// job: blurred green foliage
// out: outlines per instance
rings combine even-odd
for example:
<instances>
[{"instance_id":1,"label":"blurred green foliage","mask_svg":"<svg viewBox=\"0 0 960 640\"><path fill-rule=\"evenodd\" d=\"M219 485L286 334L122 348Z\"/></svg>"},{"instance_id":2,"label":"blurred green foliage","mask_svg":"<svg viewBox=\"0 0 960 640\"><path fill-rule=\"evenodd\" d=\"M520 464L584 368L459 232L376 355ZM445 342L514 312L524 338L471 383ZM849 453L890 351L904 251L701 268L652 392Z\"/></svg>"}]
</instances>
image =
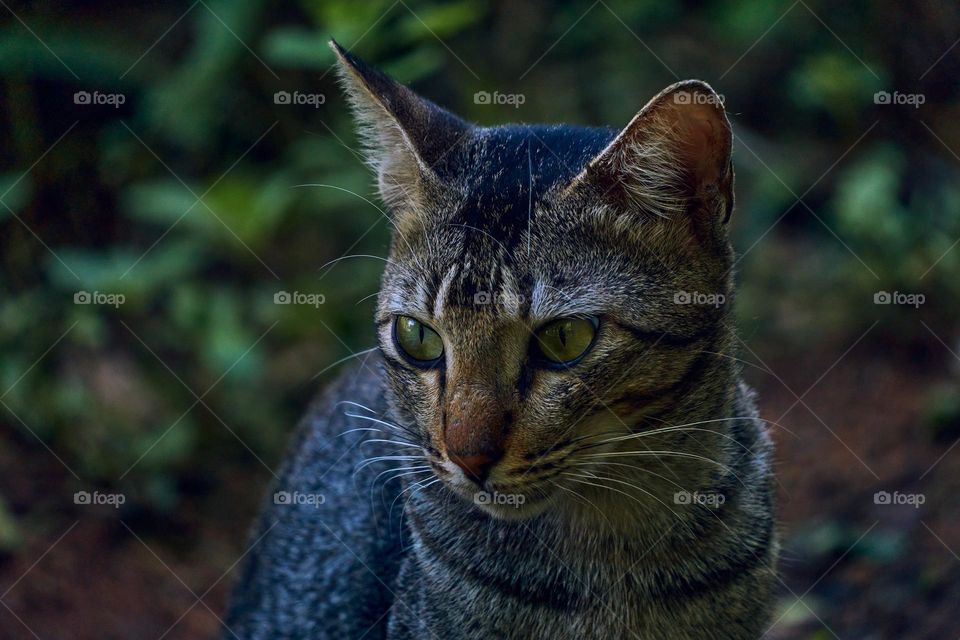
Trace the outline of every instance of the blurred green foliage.
<instances>
[{"instance_id":1,"label":"blurred green foliage","mask_svg":"<svg viewBox=\"0 0 960 640\"><path fill-rule=\"evenodd\" d=\"M271 4L258 0L208 0L197 4L103 6L46 2L10 4L32 31L10 16L0 27L1 193L0 369L1 423L27 442L40 438L86 482L114 483L158 510L174 508L184 485L231 468L262 475L277 461L290 428L330 363L374 344L370 319L381 261L360 257L327 264L345 254L386 255L389 228L374 204L374 191L332 71L331 36L435 100L480 123L554 121L621 126L659 89L682 77L703 77L723 94L737 133L738 207L734 225L743 284L740 312L752 330L805 341L810 321L822 331L843 331L878 313L871 296L878 290L924 292L942 317L956 319L960 250L949 251L960 234L958 160L947 148L960 141L955 115L960 55L946 56L925 76L925 71L949 45L959 24L932 2L900 7L859 0L846 4L716 0L701 2L612 0L602 3L371 1L333 0ZM472 95L481 90L525 94L522 108L474 104ZM874 104L874 91L925 94L923 107ZM74 92L122 93L121 106L74 104ZM118 307L73 303L77 291L123 294ZM324 295L320 306L274 304L277 291ZM274 103L279 91L323 95L320 106ZM899 30L908 13L916 38L905 42Z\"/></svg>"}]
</instances>

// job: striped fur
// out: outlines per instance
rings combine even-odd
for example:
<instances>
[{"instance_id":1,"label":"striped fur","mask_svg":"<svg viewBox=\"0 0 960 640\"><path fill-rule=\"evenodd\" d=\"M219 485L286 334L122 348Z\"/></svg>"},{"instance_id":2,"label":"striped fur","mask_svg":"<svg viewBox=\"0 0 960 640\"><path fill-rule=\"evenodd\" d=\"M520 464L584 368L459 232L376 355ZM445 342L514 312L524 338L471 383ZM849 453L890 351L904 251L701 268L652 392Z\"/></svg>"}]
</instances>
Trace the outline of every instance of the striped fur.
<instances>
[{"instance_id":1,"label":"striped fur","mask_svg":"<svg viewBox=\"0 0 960 640\"><path fill-rule=\"evenodd\" d=\"M320 506L269 504L253 537L256 543L235 592L226 625L242 638L640 638L757 638L766 627L777 554L769 438L757 415L751 391L738 380L732 324L732 253L725 228L734 201L728 125L719 102L692 98L716 96L703 82L679 83L658 96L622 131L542 126L470 127L339 49L346 86L365 126L388 128L388 134L367 131L378 157L372 161L397 229L383 278L376 318L381 353L345 376L310 412L292 446L278 490L325 495ZM443 439L453 394L502 407L505 452L481 488L450 460ZM531 335L548 320L573 315L599 318L598 336L583 360L568 369L544 369L531 356ZM390 329L397 314L417 317L441 333L446 351L440 366L416 368L399 352ZM477 501L478 491L507 501ZM436 141L456 141L440 150Z\"/></svg>"}]
</instances>

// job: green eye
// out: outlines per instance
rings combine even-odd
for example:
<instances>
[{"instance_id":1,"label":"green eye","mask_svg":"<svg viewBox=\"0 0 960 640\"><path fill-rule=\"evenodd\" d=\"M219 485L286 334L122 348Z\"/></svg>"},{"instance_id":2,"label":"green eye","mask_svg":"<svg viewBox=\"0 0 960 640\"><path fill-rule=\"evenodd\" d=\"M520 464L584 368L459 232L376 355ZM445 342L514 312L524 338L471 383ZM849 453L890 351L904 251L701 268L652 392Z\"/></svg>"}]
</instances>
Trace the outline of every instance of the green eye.
<instances>
[{"instance_id":1,"label":"green eye","mask_svg":"<svg viewBox=\"0 0 960 640\"><path fill-rule=\"evenodd\" d=\"M541 355L549 362L555 364L571 364L585 354L593 342L597 327L597 321L593 319L572 317L559 319L552 322L539 330L536 334L537 346Z\"/></svg>"},{"instance_id":2,"label":"green eye","mask_svg":"<svg viewBox=\"0 0 960 640\"><path fill-rule=\"evenodd\" d=\"M401 350L418 364L429 364L443 356L443 342L438 333L426 325L411 317L405 316L397 316L394 326L394 333L395 341Z\"/></svg>"}]
</instances>

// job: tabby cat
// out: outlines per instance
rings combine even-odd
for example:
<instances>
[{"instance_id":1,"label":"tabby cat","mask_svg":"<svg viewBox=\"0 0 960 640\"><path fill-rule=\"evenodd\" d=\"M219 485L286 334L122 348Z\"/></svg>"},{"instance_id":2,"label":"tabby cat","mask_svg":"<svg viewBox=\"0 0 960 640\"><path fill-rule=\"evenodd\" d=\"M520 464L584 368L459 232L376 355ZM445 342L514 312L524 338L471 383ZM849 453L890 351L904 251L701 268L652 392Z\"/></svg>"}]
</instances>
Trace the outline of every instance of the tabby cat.
<instances>
[{"instance_id":1,"label":"tabby cat","mask_svg":"<svg viewBox=\"0 0 960 640\"><path fill-rule=\"evenodd\" d=\"M553 125L474 127L331 43L339 59L342 81L356 113L394 233L375 314L379 349L358 362L318 400L303 421L255 533L225 621L224 637L276 639L351 638L747 639L761 636L768 622L778 545L774 525L770 438L757 416L752 393L739 379L731 325L732 253L726 231L734 204L731 129L718 95L703 81L681 81L658 94L621 130Z\"/></svg>"}]
</instances>

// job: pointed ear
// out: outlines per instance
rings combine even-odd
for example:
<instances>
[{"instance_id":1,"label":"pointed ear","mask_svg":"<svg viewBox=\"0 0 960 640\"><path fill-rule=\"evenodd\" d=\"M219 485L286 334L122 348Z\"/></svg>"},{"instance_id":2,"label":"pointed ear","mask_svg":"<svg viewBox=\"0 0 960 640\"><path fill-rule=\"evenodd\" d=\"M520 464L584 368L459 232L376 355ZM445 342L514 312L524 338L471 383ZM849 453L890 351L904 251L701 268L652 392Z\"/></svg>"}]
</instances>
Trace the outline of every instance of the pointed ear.
<instances>
[{"instance_id":1,"label":"pointed ear","mask_svg":"<svg viewBox=\"0 0 960 640\"><path fill-rule=\"evenodd\" d=\"M376 172L380 194L386 204L395 212L405 206L422 207L431 188L439 186L438 168L454 154L452 150L471 133L471 126L452 114L418 95L408 88L344 50L339 44L331 40L330 45L339 60L339 75L359 124L360 134L367 147L367 159Z\"/></svg>"},{"instance_id":2,"label":"pointed ear","mask_svg":"<svg viewBox=\"0 0 960 640\"><path fill-rule=\"evenodd\" d=\"M668 87L649 102L598 156L591 161L570 187L589 186L598 189L608 203L621 209L640 210L667 218L688 214L703 216L726 223L733 209L733 170L731 160L731 129L720 97L704 81L688 80Z\"/></svg>"}]
</instances>

